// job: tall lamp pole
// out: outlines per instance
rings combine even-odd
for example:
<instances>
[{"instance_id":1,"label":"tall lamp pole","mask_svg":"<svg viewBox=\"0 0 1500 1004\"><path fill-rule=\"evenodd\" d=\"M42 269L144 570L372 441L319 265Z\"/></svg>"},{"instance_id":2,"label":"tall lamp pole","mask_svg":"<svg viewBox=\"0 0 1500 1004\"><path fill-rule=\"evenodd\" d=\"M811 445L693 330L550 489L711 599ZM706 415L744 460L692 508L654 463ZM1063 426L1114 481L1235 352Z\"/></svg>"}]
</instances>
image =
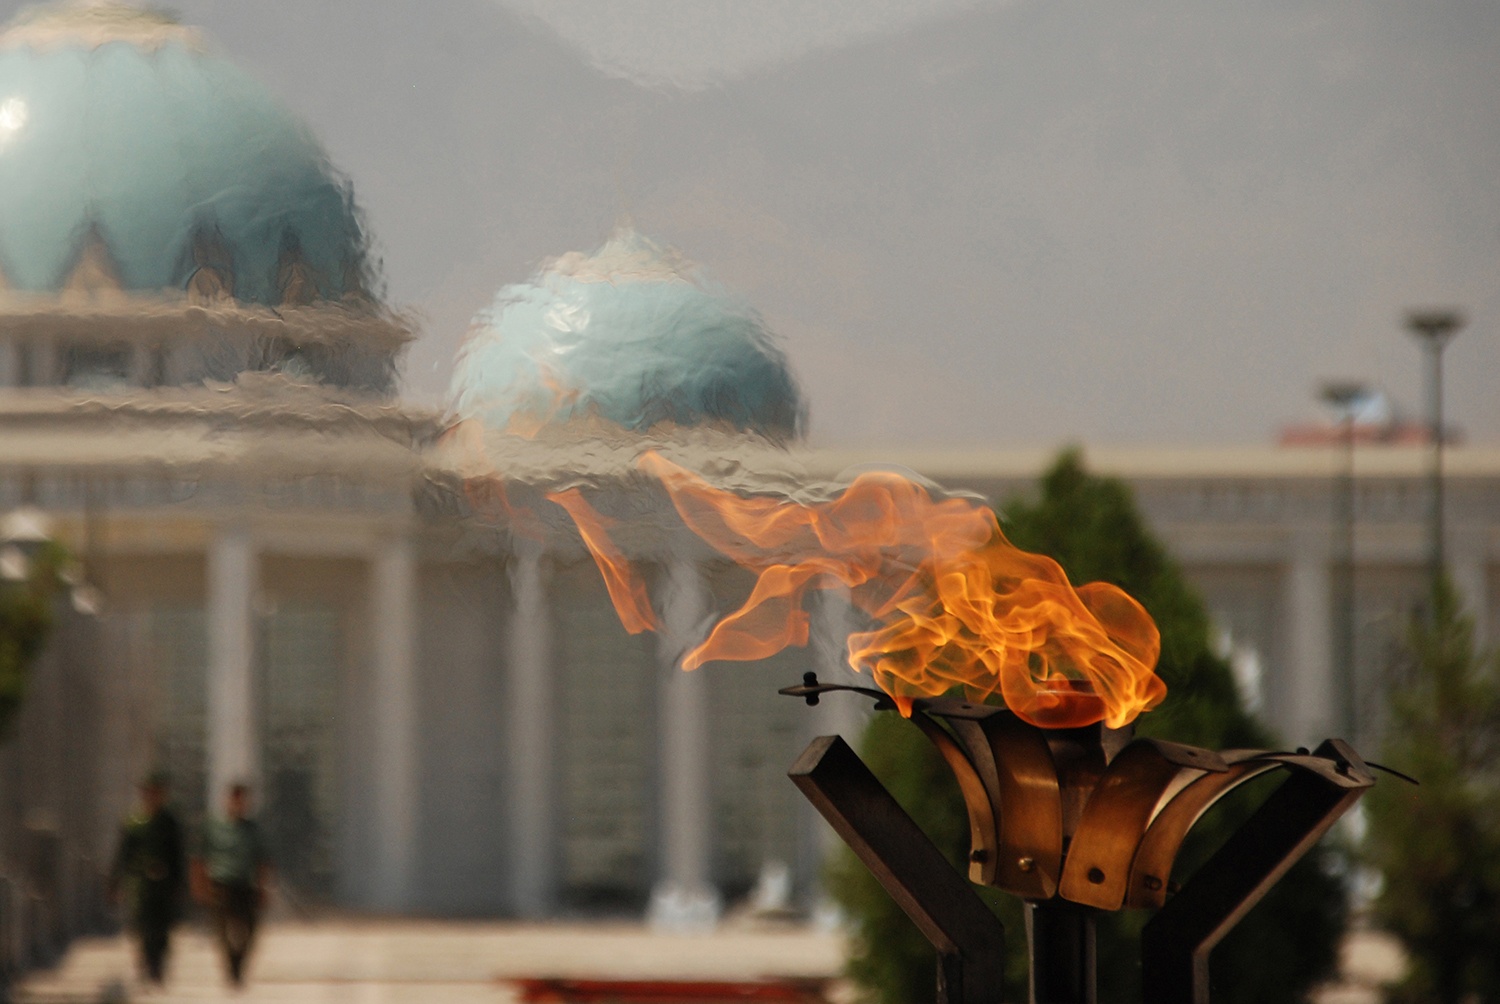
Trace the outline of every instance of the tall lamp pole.
<instances>
[{"instance_id":1,"label":"tall lamp pole","mask_svg":"<svg viewBox=\"0 0 1500 1004\"><path fill-rule=\"evenodd\" d=\"M1353 381L1326 381L1319 389L1319 399L1335 408L1339 416L1343 463L1335 481L1334 502L1334 668L1337 691L1341 696L1340 734L1354 742L1358 726L1358 689L1355 665L1355 598L1354 587L1355 565L1355 414L1358 403L1370 394L1368 385Z\"/></svg>"},{"instance_id":2,"label":"tall lamp pole","mask_svg":"<svg viewBox=\"0 0 1500 1004\"><path fill-rule=\"evenodd\" d=\"M1429 539L1427 561L1431 588L1437 589L1444 571L1443 488L1443 453L1445 434L1443 423L1442 378L1442 351L1466 320L1459 311L1451 309L1422 309L1409 311L1406 320L1408 328L1417 339L1427 354L1427 394L1429 433L1432 450L1428 499Z\"/></svg>"}]
</instances>

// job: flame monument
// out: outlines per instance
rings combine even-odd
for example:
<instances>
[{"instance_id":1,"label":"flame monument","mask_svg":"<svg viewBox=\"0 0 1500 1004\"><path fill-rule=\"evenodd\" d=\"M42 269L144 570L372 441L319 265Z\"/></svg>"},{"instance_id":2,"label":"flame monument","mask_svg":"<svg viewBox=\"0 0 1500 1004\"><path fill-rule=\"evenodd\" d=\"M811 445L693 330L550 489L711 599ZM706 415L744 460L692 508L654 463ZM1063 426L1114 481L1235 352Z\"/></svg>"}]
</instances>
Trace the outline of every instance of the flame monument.
<instances>
[{"instance_id":1,"label":"flame monument","mask_svg":"<svg viewBox=\"0 0 1500 1004\"><path fill-rule=\"evenodd\" d=\"M1157 910L1141 938L1145 998L1157 1004L1201 1004L1208 1000L1208 954L1264 894L1375 782L1369 767L1347 743L1331 738L1313 751L1222 750L1133 737L1132 721L1163 699L1166 685L1153 673L1161 642L1156 626L1139 603L1109 583L1071 584L1055 560L1017 549L1006 540L992 511L969 498L942 498L899 474L864 473L826 499L746 495L722 488L651 451L636 466L659 482L684 523L703 541L757 575L751 594L681 657L689 671L711 660L753 660L809 640L805 598L816 589L842 589L871 626L848 636L848 665L871 676L880 689L820 683L813 674L782 692L814 704L827 692L854 690L910 718L937 747L963 792L970 828L969 874L960 876L839 736L815 738L790 770L790 777L937 949L939 999L948 1004L998 1002L1003 992L1003 930L970 883L1000 888L1025 900L1033 1004L1094 1004L1097 1000L1094 917L1127 907ZM593 555L623 623L632 631L660 630L644 581L613 541L614 526L575 488L547 496L567 511ZM1279 769L1290 776L1206 863L1179 885L1172 878L1178 852L1195 823L1220 799L1246 782Z\"/></svg>"}]
</instances>

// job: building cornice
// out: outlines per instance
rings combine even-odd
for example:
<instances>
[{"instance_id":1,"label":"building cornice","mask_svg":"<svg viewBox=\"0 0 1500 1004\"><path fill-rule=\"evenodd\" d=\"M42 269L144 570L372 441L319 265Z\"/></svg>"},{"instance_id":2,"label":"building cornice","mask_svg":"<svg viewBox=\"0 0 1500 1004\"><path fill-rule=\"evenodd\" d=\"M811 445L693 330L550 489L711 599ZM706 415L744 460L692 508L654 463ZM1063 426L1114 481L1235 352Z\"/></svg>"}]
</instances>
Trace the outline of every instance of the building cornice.
<instances>
[{"instance_id":1,"label":"building cornice","mask_svg":"<svg viewBox=\"0 0 1500 1004\"><path fill-rule=\"evenodd\" d=\"M193 303L175 290L147 296L113 289L89 294L47 294L0 290L0 330L12 337L57 336L98 341L159 343L166 337L236 332L266 337L282 337L299 344L355 343L374 349L397 350L413 340L414 324L409 317L357 298L349 302L319 301L303 306L265 307L232 300L206 304Z\"/></svg>"},{"instance_id":2,"label":"building cornice","mask_svg":"<svg viewBox=\"0 0 1500 1004\"><path fill-rule=\"evenodd\" d=\"M1084 449L1084 462L1091 471L1136 482L1146 480L1235 479L1327 479L1343 471L1346 456L1342 447L1316 448L1249 445L1245 446L1093 446ZM936 480L1029 480L1038 477L1057 458L1057 448L1009 448L1005 449L895 448L888 450L865 448L800 449L794 453L811 474L833 479L842 472L865 466L906 468ZM1359 478L1420 477L1430 470L1431 449L1423 446L1370 446L1355 450L1355 474ZM1500 446L1460 445L1444 449L1444 472L1446 477L1500 477Z\"/></svg>"}]
</instances>

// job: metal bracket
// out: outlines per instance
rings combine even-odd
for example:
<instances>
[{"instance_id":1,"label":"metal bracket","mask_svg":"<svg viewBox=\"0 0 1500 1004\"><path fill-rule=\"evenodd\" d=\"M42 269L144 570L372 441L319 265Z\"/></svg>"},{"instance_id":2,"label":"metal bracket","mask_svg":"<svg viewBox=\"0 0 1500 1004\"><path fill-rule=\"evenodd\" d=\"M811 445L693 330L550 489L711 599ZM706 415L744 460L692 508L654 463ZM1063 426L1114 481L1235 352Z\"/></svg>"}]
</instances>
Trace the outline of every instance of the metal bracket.
<instances>
[{"instance_id":1,"label":"metal bracket","mask_svg":"<svg viewBox=\"0 0 1500 1004\"><path fill-rule=\"evenodd\" d=\"M1355 751L1341 740L1327 740L1309 757L1296 758L1305 769L1296 770L1189 880L1144 927L1141 943L1145 999L1155 1004L1209 1004L1209 952L1374 783L1374 777Z\"/></svg>"},{"instance_id":2,"label":"metal bracket","mask_svg":"<svg viewBox=\"0 0 1500 1004\"><path fill-rule=\"evenodd\" d=\"M1004 927L966 880L949 862L840 736L821 736L812 741L787 774L938 951L938 1004L999 1004L1004 995Z\"/></svg>"},{"instance_id":3,"label":"metal bracket","mask_svg":"<svg viewBox=\"0 0 1500 1004\"><path fill-rule=\"evenodd\" d=\"M915 701L912 721L931 740L956 777L968 811L971 847L967 879L1006 890L1026 901L1033 974L1031 1000L1093 1003L1096 997L1093 912L1131 907L1159 908L1140 939L1145 999L1155 1004L1209 1004L1208 953L1375 782L1371 769L1346 742L1328 739L1311 754L1246 750L1212 751L1115 732L1084 736L1029 727L1000 708L940 698ZM1003 927L965 881L840 737L820 737L807 748L788 774L938 951L940 1004L998 1003L1003 992ZM1278 768L1290 776L1174 895L1170 872L1182 842L1204 812L1233 788ZM890 700L866 688L820 684L810 672L802 685L780 691L813 703L824 693L847 690L876 698L878 709Z\"/></svg>"}]
</instances>

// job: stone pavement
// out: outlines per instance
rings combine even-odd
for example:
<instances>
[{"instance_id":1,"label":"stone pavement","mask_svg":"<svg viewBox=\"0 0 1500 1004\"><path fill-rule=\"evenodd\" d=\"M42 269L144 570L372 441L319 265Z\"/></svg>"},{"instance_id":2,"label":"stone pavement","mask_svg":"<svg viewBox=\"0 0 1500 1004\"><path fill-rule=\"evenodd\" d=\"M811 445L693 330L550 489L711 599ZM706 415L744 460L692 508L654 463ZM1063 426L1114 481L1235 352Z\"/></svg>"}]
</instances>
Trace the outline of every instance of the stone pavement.
<instances>
[{"instance_id":1,"label":"stone pavement","mask_svg":"<svg viewBox=\"0 0 1500 1004\"><path fill-rule=\"evenodd\" d=\"M840 935L807 928L759 928L726 926L711 934L672 936L629 924L530 925L510 923L356 919L268 924L251 968L248 987L236 994L226 987L210 942L204 931L188 928L176 937L169 985L165 993L144 991L135 982L132 955L123 937L85 939L76 944L58 970L35 975L18 989L17 1004L124 1004L127 1000L173 1004L226 1000L296 1004L454 1004L473 1002L518 1003L511 979L526 977L737 981L776 977L834 978L842 966L845 943ZM1388 937L1357 931L1344 946L1344 981L1315 995L1316 1004L1377 1004L1380 984L1401 974L1401 956Z\"/></svg>"},{"instance_id":2,"label":"stone pavement","mask_svg":"<svg viewBox=\"0 0 1500 1004\"><path fill-rule=\"evenodd\" d=\"M1398 943L1390 935L1356 928L1345 940L1341 950L1340 979L1337 985L1325 988L1315 995L1313 1004L1380 1004L1384 1000L1381 985L1399 980L1405 970L1405 957Z\"/></svg>"},{"instance_id":3,"label":"stone pavement","mask_svg":"<svg viewBox=\"0 0 1500 1004\"><path fill-rule=\"evenodd\" d=\"M227 988L207 933L190 927L175 937L167 991L144 991L135 980L132 955L123 937L85 939L76 944L58 970L33 976L18 989L17 1004L147 1001L165 1004L227 1000L292 1004L458 1004L463 1001L514 1004L519 998L507 978L530 977L715 980L754 980L766 977L833 977L843 964L843 937L804 928L744 929L724 928L712 934L672 936L655 933L637 924L537 925L396 920L342 920L268 924L252 963L246 988L237 994Z\"/></svg>"}]
</instances>

